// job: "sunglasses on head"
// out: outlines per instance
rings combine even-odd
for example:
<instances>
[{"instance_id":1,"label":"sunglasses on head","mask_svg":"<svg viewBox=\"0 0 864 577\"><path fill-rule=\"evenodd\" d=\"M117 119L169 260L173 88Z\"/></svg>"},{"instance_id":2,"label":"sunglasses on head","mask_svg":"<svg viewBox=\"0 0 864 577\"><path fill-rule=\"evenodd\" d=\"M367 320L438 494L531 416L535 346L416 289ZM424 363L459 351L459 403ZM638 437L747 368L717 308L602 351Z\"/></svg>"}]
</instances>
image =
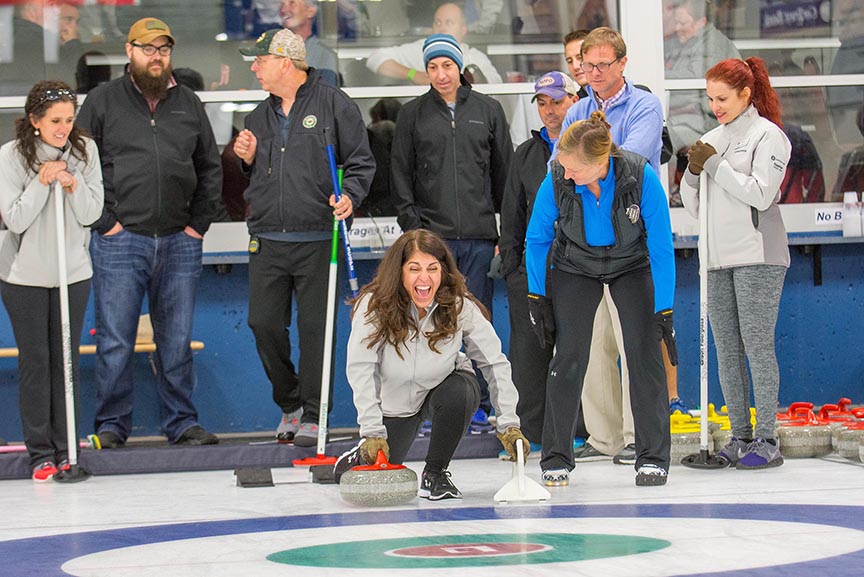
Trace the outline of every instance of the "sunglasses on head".
<instances>
[{"instance_id":1,"label":"sunglasses on head","mask_svg":"<svg viewBox=\"0 0 864 577\"><path fill-rule=\"evenodd\" d=\"M62 100L64 97L73 100L76 98L73 93L66 89L53 89L45 91L45 92L38 101L37 104L40 105L46 102Z\"/></svg>"}]
</instances>

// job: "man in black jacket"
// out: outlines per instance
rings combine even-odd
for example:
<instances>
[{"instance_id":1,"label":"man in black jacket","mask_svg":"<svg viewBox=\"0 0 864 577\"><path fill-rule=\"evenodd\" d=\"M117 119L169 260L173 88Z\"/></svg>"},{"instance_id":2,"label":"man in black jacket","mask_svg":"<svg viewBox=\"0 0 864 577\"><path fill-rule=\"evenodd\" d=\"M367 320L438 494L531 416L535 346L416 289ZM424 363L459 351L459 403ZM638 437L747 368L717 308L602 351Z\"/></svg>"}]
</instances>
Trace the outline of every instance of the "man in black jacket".
<instances>
[{"instance_id":1,"label":"man in black jacket","mask_svg":"<svg viewBox=\"0 0 864 577\"><path fill-rule=\"evenodd\" d=\"M541 348L532 331L528 308L528 287L524 259L525 237L536 193L547 172L547 164L559 136L565 115L570 106L579 99L577 95L580 87L563 72L553 71L542 76L535 84L534 100L544 127L539 131L532 131L532 137L518 146L514 154L504 195L501 216L501 235L499 247L502 260L501 273L506 280L510 315L510 347L508 356L512 364L513 380L519 392L517 410L524 433L532 444L541 442L545 408L546 377L553 350L551 344Z\"/></svg>"},{"instance_id":2,"label":"man in black jacket","mask_svg":"<svg viewBox=\"0 0 864 577\"><path fill-rule=\"evenodd\" d=\"M172 444L214 444L219 440L199 426L197 412L190 398L197 382L190 348L195 298L202 265L202 239L214 217L220 200L222 173L219 152L202 103L191 90L175 82L170 65L174 39L167 24L155 18L143 18L131 26L125 50L130 61L127 75L91 90L76 119L79 126L92 135L99 148L105 189L103 216L92 227L95 232L91 240L97 352L96 365L97 394L96 429L103 448L122 447L132 429L133 386L132 358L143 297L147 293L157 349L154 355L158 376L157 388L162 402L162 429Z\"/></svg>"},{"instance_id":3,"label":"man in black jacket","mask_svg":"<svg viewBox=\"0 0 864 577\"><path fill-rule=\"evenodd\" d=\"M500 210L512 149L506 117L500 104L493 98L474 92L460 72L463 62L460 45L452 35L434 33L425 40L423 49L426 71L431 81L431 90L403 106L398 117L391 158L391 182L399 223L403 230L426 228L441 235L454 253L460 271L466 278L468 288L492 314L493 283L487 275L495 250L498 234L496 215ZM487 415L491 407L484 387L481 407Z\"/></svg>"},{"instance_id":4,"label":"man in black jacket","mask_svg":"<svg viewBox=\"0 0 864 577\"><path fill-rule=\"evenodd\" d=\"M255 58L251 68L269 97L247 116L233 149L251 175L250 184L244 195L251 208L247 222L252 239L249 267L249 325L253 332L260 358L273 388L273 400L282 409L282 419L277 429L277 440L311 447L317 443L328 287L328 272L334 216L344 221L367 195L376 169L368 141L367 132L357 105L335 85L322 81L319 71L307 65L304 41L289 29L272 29L261 35L253 47L240 50L246 56ZM300 350L299 375L291 361L288 328L291 322L292 295L297 295ZM333 140L336 162L343 167L342 196L336 203L331 179L325 140L327 135Z\"/></svg>"}]
</instances>

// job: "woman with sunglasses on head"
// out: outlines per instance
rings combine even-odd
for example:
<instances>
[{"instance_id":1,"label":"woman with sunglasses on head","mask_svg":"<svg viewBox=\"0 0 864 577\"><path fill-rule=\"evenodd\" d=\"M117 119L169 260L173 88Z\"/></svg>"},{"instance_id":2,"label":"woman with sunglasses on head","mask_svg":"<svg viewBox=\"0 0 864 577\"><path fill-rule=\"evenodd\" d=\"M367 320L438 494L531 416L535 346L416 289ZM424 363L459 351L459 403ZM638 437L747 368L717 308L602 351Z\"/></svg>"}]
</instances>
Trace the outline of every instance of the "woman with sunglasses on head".
<instances>
[{"instance_id":1,"label":"woman with sunglasses on head","mask_svg":"<svg viewBox=\"0 0 864 577\"><path fill-rule=\"evenodd\" d=\"M540 342L556 344L547 378L545 418L543 428L541 467L544 484L552 486L567 485L574 463L572 440L590 353L595 316L605 296L611 311L616 339L623 343L622 360L629 372L631 406L635 421L636 485L665 485L669 466L670 440L666 379L660 341L665 342L672 365L678 364L671 318L676 277L668 203L660 181L645 157L616 147L603 111L595 110L588 119L572 123L558 139L558 156L538 190L526 236L526 268L528 275L530 320Z\"/></svg>"},{"instance_id":2,"label":"woman with sunglasses on head","mask_svg":"<svg viewBox=\"0 0 864 577\"><path fill-rule=\"evenodd\" d=\"M717 455L740 469L758 469L780 466L783 462L774 432L779 386L779 372L775 350L774 333L784 279L790 261L787 236L778 204L781 185L791 153L791 144L782 130L780 101L770 83L766 64L761 58L726 59L709 69L706 75L708 104L720 124L689 149L689 164L681 183L683 206L694 216L698 218L700 202L706 202L707 224L708 312L717 350L719 378L732 426L733 438ZM747 369L748 363L753 383L757 424L754 432L749 409L750 387ZM707 173L707 187L700 191L699 174Z\"/></svg>"},{"instance_id":3,"label":"woman with sunglasses on head","mask_svg":"<svg viewBox=\"0 0 864 577\"><path fill-rule=\"evenodd\" d=\"M25 116L16 120L16 138L0 147L0 214L8 230L0 248L0 296L7 310L19 351L19 402L25 442L30 458L34 481L46 481L67 465L67 444L64 371L60 310L58 236L54 194L62 194L65 225L64 232L70 316L73 374L77 390L78 372L78 347L89 295L92 271L89 253L89 225L101 216L103 204L102 174L96 144L74 126L77 98L70 87L59 81L40 81L30 90L24 106Z\"/></svg>"}]
</instances>

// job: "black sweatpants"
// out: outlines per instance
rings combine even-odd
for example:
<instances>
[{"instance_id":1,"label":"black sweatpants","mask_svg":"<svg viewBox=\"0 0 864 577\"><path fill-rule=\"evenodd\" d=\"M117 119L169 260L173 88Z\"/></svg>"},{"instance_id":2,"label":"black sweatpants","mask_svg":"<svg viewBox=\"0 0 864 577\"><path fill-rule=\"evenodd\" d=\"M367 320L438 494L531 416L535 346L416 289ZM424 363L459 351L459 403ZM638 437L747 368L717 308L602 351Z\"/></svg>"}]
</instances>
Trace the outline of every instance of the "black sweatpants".
<instances>
[{"instance_id":1,"label":"black sweatpants","mask_svg":"<svg viewBox=\"0 0 864 577\"><path fill-rule=\"evenodd\" d=\"M479 384L474 374L457 371L452 373L428 394L419 412L409 417L384 417L383 423L387 431L391 463L400 464L404 461L423 421L429 419L433 423L426 460L426 467L433 470L443 470L447 468L480 402L480 393Z\"/></svg>"},{"instance_id":2,"label":"black sweatpants","mask_svg":"<svg viewBox=\"0 0 864 577\"><path fill-rule=\"evenodd\" d=\"M7 310L19 352L18 362L19 382L19 404L25 444L28 450L31 468L47 461L59 462L68 458L66 406L59 289L17 285L0 281L0 296ZM79 349L84 318L90 291L90 279L68 285L73 379L76 400L79 387Z\"/></svg>"},{"instance_id":3,"label":"black sweatpants","mask_svg":"<svg viewBox=\"0 0 864 577\"><path fill-rule=\"evenodd\" d=\"M249 325L256 339L256 346L266 374L272 385L274 402L287 414L303 407L301 422L318 423L319 414L325 331L331 241L301 242L284 242L261 239L259 253L250 254L249 269ZM288 332L292 321L292 299L297 296L297 323L300 351L298 372L291 360L291 345ZM333 354L331 358L330 397L333 389ZM336 335L334 330L334 347Z\"/></svg>"},{"instance_id":4,"label":"black sweatpants","mask_svg":"<svg viewBox=\"0 0 864 577\"><path fill-rule=\"evenodd\" d=\"M552 269L550 295L553 303L556 326L556 350L550 366L547 388L541 466L543 470L563 468L571 471L574 467L572 443L590 351L594 318L603 294L603 284L597 279ZM654 337L654 291L650 269L646 267L620 276L608 283L611 297L619 313L624 347L622 363L626 361L630 376L631 407L634 417L636 451L637 455L636 468L648 463L657 464L668 470L670 446L668 402L660 342Z\"/></svg>"}]
</instances>

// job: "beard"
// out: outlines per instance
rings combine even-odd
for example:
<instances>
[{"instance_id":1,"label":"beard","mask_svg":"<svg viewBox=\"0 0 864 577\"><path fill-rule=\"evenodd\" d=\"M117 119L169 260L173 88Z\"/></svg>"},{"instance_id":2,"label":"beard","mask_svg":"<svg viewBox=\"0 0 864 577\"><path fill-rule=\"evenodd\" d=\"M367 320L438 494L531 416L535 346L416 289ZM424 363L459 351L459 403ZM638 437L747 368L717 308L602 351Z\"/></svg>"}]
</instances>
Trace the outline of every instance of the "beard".
<instances>
[{"instance_id":1,"label":"beard","mask_svg":"<svg viewBox=\"0 0 864 577\"><path fill-rule=\"evenodd\" d=\"M134 63L130 63L130 72L136 85L141 91L145 98L152 100L162 100L166 98L170 79L172 74L172 69L170 63L165 66L160 74L154 76L149 69L149 62L143 66L139 66Z\"/></svg>"}]
</instances>

